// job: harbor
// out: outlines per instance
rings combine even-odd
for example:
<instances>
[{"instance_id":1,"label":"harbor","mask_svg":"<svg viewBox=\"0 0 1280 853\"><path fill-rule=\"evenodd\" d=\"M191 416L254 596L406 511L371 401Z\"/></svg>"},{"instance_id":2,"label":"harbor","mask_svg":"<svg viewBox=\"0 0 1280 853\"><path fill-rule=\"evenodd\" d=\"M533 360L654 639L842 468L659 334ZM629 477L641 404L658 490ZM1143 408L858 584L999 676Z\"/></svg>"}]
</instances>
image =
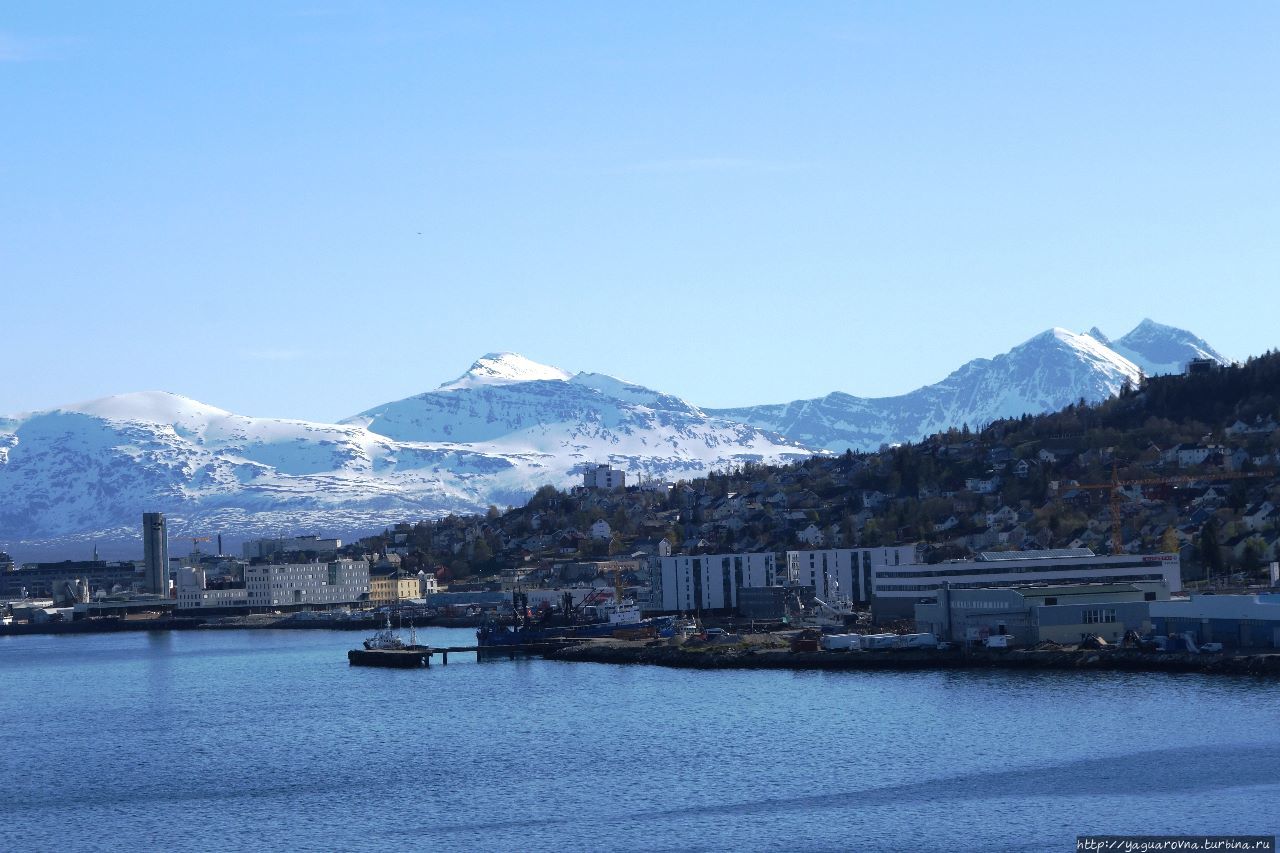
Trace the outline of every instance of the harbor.
<instances>
[{"instance_id":1,"label":"harbor","mask_svg":"<svg viewBox=\"0 0 1280 853\"><path fill-rule=\"evenodd\" d=\"M477 661L475 652L449 652L449 665L398 671L350 667L344 657L368 632L263 630L0 636L0 679L41 683L41 690L0 692L0 719L23 721L25 736L9 743L7 761L22 772L0 781L0 815L15 849L40 849L55 818L68 836L103 840L97 849L209 849L209 813L241 815L218 836L227 848L290 849L653 849L656 837L679 849L931 849L963 839L951 849L1068 849L1077 831L1117 827L1173 832L1191 822L1205 831L1257 831L1280 789L1280 741L1273 725L1274 679L1170 676L1162 673L998 669L695 669L645 665L590 664L539 656ZM435 649L475 646L474 629L419 628L418 641ZM406 809L402 798L365 795L389 789L431 799L432 807ZM360 801L361 815L317 803ZM609 640L589 645L645 649L644 644ZM829 658L889 656L832 651Z\"/></svg>"}]
</instances>

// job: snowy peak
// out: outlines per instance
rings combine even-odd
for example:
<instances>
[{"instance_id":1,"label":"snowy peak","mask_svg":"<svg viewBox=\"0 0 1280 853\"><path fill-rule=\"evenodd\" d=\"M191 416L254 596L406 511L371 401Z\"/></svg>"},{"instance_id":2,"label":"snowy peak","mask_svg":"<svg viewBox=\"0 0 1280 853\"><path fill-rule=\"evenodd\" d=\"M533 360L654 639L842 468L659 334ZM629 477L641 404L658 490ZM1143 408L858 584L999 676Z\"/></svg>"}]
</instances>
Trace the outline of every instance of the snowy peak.
<instances>
[{"instance_id":1,"label":"snowy peak","mask_svg":"<svg viewBox=\"0 0 1280 853\"><path fill-rule=\"evenodd\" d=\"M1057 410L1078 400L1099 401L1119 392L1125 385L1138 385L1140 369L1128 356L1107 345L1100 331L1082 335L1063 328L1052 328L995 357L971 360L939 382L896 397L870 399L835 393L819 399L727 410L708 410L709 414L732 419L781 434L805 445L842 453L846 448L869 450L887 444L916 441L928 435L959 425L980 426L996 419Z\"/></svg>"},{"instance_id":2,"label":"snowy peak","mask_svg":"<svg viewBox=\"0 0 1280 853\"><path fill-rule=\"evenodd\" d=\"M535 381L568 381L572 375L556 367L538 363L516 353L501 352L487 354L478 359L461 377L440 386L439 390L444 391L488 385L501 385Z\"/></svg>"},{"instance_id":3,"label":"snowy peak","mask_svg":"<svg viewBox=\"0 0 1280 853\"><path fill-rule=\"evenodd\" d=\"M588 449L598 444L600 461L611 461L629 470L659 475L659 468L675 465L686 474L691 460L706 459L705 469L729 461L728 455L746 453L772 459L809 454L810 449L741 423L716 420L680 398L603 374L583 372L571 377L561 371L506 354L484 357L459 380L432 391L369 409L343 422L395 441L464 444L498 453L536 453L574 459L576 463L592 461Z\"/></svg>"},{"instance_id":4,"label":"snowy peak","mask_svg":"<svg viewBox=\"0 0 1280 853\"><path fill-rule=\"evenodd\" d=\"M1139 377L1139 368L1136 364L1090 334L1078 334L1064 328L1056 327L1034 337L1010 351L1007 356L1014 358L1031 352L1057 350L1071 358L1077 359L1096 371L1122 380L1126 378L1136 384Z\"/></svg>"},{"instance_id":5,"label":"snowy peak","mask_svg":"<svg viewBox=\"0 0 1280 853\"><path fill-rule=\"evenodd\" d=\"M1111 344L1113 349L1139 366L1145 374L1151 376L1182 372L1189 361L1196 359L1211 359L1223 365L1230 363L1206 342L1188 331L1159 323L1147 318L1131 331Z\"/></svg>"},{"instance_id":6,"label":"snowy peak","mask_svg":"<svg viewBox=\"0 0 1280 853\"><path fill-rule=\"evenodd\" d=\"M143 391L110 396L60 408L59 411L82 414L113 421L165 424L173 425L233 416L229 412L181 395L162 391Z\"/></svg>"}]
</instances>

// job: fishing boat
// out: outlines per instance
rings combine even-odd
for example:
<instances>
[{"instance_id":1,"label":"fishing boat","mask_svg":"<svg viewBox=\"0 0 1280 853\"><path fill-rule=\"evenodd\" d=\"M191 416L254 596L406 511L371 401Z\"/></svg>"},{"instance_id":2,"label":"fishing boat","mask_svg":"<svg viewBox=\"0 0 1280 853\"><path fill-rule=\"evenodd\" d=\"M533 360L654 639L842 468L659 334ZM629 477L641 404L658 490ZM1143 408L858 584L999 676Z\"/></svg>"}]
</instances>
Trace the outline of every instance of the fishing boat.
<instances>
[{"instance_id":1,"label":"fishing boat","mask_svg":"<svg viewBox=\"0 0 1280 853\"><path fill-rule=\"evenodd\" d=\"M408 642L391 628L390 617L388 613L384 628L363 642L363 648L348 650L349 665L400 668L416 668L430 665L431 650L429 646L417 644L416 630L411 624Z\"/></svg>"}]
</instances>

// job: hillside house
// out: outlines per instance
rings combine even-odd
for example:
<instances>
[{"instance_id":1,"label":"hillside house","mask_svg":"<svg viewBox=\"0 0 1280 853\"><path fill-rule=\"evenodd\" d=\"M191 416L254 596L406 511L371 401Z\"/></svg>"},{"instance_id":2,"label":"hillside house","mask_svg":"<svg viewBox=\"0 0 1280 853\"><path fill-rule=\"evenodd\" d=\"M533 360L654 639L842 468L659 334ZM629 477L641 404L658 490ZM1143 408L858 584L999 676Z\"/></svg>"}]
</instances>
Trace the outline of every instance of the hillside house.
<instances>
[{"instance_id":1,"label":"hillside house","mask_svg":"<svg viewBox=\"0 0 1280 853\"><path fill-rule=\"evenodd\" d=\"M1020 479L1026 479L1030 474L1038 465L1035 461L1027 459L1021 459L1014 463L1012 467L1012 472L1014 476Z\"/></svg>"},{"instance_id":2,"label":"hillside house","mask_svg":"<svg viewBox=\"0 0 1280 853\"><path fill-rule=\"evenodd\" d=\"M826 540L824 535L820 529L814 524L810 523L807 527L797 532L796 537L799 542L808 545L812 548L819 548L823 546Z\"/></svg>"},{"instance_id":3,"label":"hillside house","mask_svg":"<svg viewBox=\"0 0 1280 853\"><path fill-rule=\"evenodd\" d=\"M1160 459L1167 464L1173 464L1181 468L1205 464L1213 455L1223 453L1223 447L1216 445L1192 444L1177 444L1163 452Z\"/></svg>"},{"instance_id":4,"label":"hillside house","mask_svg":"<svg viewBox=\"0 0 1280 853\"><path fill-rule=\"evenodd\" d=\"M1200 495L1191 501L1191 505L1211 509L1216 509L1222 507L1226 503L1228 496L1228 490L1222 486L1210 486L1203 491Z\"/></svg>"},{"instance_id":5,"label":"hillside house","mask_svg":"<svg viewBox=\"0 0 1280 853\"><path fill-rule=\"evenodd\" d=\"M1014 523L1018 521L1018 513L1006 505L993 512L986 513L985 518L985 522L987 527Z\"/></svg>"},{"instance_id":6,"label":"hillside house","mask_svg":"<svg viewBox=\"0 0 1280 853\"><path fill-rule=\"evenodd\" d=\"M993 494L998 491L1001 483L1001 478L997 475L992 475L988 477L976 478L966 478L965 483L965 489L978 494Z\"/></svg>"},{"instance_id":7,"label":"hillside house","mask_svg":"<svg viewBox=\"0 0 1280 853\"><path fill-rule=\"evenodd\" d=\"M953 514L941 521L933 523L933 532L944 532L960 525L960 520Z\"/></svg>"},{"instance_id":8,"label":"hillside house","mask_svg":"<svg viewBox=\"0 0 1280 853\"><path fill-rule=\"evenodd\" d=\"M648 539L638 540L634 543L633 547L636 552L649 556L666 557L671 556L672 552L671 544L666 538L658 538L654 539Z\"/></svg>"},{"instance_id":9,"label":"hillside house","mask_svg":"<svg viewBox=\"0 0 1280 853\"><path fill-rule=\"evenodd\" d=\"M1274 420L1269 416L1265 418L1259 414L1251 425L1240 420L1236 421L1224 430L1227 435L1235 436L1261 434L1270 434L1280 428Z\"/></svg>"},{"instance_id":10,"label":"hillside house","mask_svg":"<svg viewBox=\"0 0 1280 853\"><path fill-rule=\"evenodd\" d=\"M1276 508L1271 501L1263 501L1247 508L1242 515L1242 521L1249 531L1258 531L1275 523L1278 519Z\"/></svg>"},{"instance_id":11,"label":"hillside house","mask_svg":"<svg viewBox=\"0 0 1280 853\"><path fill-rule=\"evenodd\" d=\"M889 500L890 496L877 490L864 490L862 493L862 500L864 508L873 509L877 509L881 507Z\"/></svg>"},{"instance_id":12,"label":"hillside house","mask_svg":"<svg viewBox=\"0 0 1280 853\"><path fill-rule=\"evenodd\" d=\"M1037 454L1037 459L1042 463L1050 465L1064 465L1072 460L1076 456L1075 452L1069 449L1057 448L1041 448Z\"/></svg>"}]
</instances>

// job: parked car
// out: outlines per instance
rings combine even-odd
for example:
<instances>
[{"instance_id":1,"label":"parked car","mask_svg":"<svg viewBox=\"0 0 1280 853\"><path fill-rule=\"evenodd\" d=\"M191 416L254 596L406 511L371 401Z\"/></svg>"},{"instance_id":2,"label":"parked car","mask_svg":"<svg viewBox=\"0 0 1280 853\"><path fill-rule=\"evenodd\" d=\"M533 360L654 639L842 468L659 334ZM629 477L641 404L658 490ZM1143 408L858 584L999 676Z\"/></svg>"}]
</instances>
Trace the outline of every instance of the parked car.
<instances>
[{"instance_id":1,"label":"parked car","mask_svg":"<svg viewBox=\"0 0 1280 853\"><path fill-rule=\"evenodd\" d=\"M1221 653L1223 650L1223 644L1219 642L1210 642L1199 645L1199 648L1202 653Z\"/></svg>"}]
</instances>

